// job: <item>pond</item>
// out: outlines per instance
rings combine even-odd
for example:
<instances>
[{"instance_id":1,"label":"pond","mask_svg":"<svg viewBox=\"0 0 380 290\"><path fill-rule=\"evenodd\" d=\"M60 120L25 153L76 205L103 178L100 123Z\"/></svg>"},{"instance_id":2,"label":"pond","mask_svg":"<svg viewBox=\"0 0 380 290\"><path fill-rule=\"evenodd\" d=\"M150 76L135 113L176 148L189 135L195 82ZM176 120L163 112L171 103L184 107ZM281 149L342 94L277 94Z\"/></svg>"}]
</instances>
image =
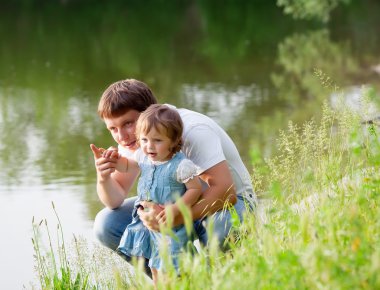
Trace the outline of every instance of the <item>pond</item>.
<instances>
[{"instance_id":1,"label":"pond","mask_svg":"<svg viewBox=\"0 0 380 290\"><path fill-rule=\"evenodd\" d=\"M21 1L16 5L13 0L3 4L0 13L0 135L0 204L2 236L0 243L0 284L6 289L30 288L30 282L35 279L32 239L32 218L38 221L46 219L53 233L57 222L50 202L54 202L68 240L74 235L81 236L93 243L92 223L96 213L103 207L97 198L95 185L96 179L89 143L106 147L114 143L96 113L97 103L102 92L111 82L126 78L136 78L147 83L162 103L171 103L179 107L186 107L209 115L222 125L234 140L248 168L252 170L252 161L273 155L278 130L286 128L289 119L299 123L319 115L323 101L331 102L331 87L337 85L355 100L363 85L373 87L373 99L377 102L380 85L379 59L380 41L380 4L377 0L356 1L335 10L327 24L311 21L296 21L282 13L273 1L228 1L222 5L193 1L179 1L171 4L160 1L151 1L148 6L138 1ZM328 88L314 70L319 70L330 79Z\"/></svg>"}]
</instances>

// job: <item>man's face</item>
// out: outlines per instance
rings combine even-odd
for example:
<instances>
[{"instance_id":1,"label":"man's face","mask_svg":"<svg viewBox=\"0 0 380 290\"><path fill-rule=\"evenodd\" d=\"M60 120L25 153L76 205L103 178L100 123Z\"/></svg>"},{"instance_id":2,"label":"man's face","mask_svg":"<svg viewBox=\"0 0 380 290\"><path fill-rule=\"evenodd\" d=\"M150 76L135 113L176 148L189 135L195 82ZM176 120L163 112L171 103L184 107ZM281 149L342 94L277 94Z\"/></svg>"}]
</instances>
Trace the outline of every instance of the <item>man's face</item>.
<instances>
[{"instance_id":1,"label":"man's face","mask_svg":"<svg viewBox=\"0 0 380 290\"><path fill-rule=\"evenodd\" d=\"M118 144L127 149L131 151L135 151L138 147L136 138L135 134L136 124L138 118L141 113L135 110L130 110L126 112L126 113L119 117L111 118L104 118L104 121L108 130L110 131L113 138Z\"/></svg>"}]
</instances>

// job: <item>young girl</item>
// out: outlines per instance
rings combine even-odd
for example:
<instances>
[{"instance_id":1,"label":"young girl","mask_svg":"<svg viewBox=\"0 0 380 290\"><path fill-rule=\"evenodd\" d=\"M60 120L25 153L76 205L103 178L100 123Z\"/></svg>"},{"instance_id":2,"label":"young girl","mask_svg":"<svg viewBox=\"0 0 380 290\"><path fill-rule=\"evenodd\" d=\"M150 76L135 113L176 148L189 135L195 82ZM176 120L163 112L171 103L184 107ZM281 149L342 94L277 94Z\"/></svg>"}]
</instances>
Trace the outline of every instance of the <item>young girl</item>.
<instances>
[{"instance_id":1,"label":"young girl","mask_svg":"<svg viewBox=\"0 0 380 290\"><path fill-rule=\"evenodd\" d=\"M136 136L141 149L136 154L136 161L120 155L115 169L123 173L129 170L141 170L141 175L139 179L137 190L138 195L133 213L133 222L127 226L119 244L118 251L129 257L144 257L149 259L149 266L152 270L153 282L157 283L158 270L162 268L162 262L159 256L159 244L162 238L169 239L169 247L174 266L178 269L178 262L177 257L181 250L186 244L189 238L183 225L173 228L173 235L163 237L159 232L150 231L144 226L137 213L141 201L148 200L158 204L172 204L159 214L160 221L165 222L170 214L173 218L180 213L179 209L176 203L176 198L180 196L184 204L189 208L198 201L201 195L201 183L197 175L197 168L193 162L185 158L184 154L180 152L183 127L182 121L177 111L166 106L156 104L151 106L139 116L136 126Z\"/></svg>"}]
</instances>

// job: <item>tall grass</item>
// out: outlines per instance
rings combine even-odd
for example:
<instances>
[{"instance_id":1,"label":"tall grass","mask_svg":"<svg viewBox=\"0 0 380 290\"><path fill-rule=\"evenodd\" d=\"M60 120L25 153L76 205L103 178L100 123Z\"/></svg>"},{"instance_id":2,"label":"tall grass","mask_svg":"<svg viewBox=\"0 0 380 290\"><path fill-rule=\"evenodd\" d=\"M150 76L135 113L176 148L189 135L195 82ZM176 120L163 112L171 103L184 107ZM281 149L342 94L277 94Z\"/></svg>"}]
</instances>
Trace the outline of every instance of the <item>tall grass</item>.
<instances>
[{"instance_id":1,"label":"tall grass","mask_svg":"<svg viewBox=\"0 0 380 290\"><path fill-rule=\"evenodd\" d=\"M57 219L56 236L50 234L55 231L50 229L46 220L35 223L34 217L32 222L33 230L33 236L32 241L34 249L35 269L38 276L39 286L34 287L38 289L111 289L123 289L132 287L135 283L130 278L133 273L132 269L112 251L98 245L91 245L83 238L74 236L70 244L65 244L63 229L57 212L53 203L51 204Z\"/></svg>"},{"instance_id":2,"label":"tall grass","mask_svg":"<svg viewBox=\"0 0 380 290\"><path fill-rule=\"evenodd\" d=\"M235 229L229 239L229 249L226 253L219 250L215 239L211 239L209 246L201 249L199 254L184 253L180 258L181 276L170 266L160 281L158 289L380 289L380 189L380 155L379 128L374 124L362 124L363 112L355 112L342 105L334 110L325 103L320 121L312 120L300 126L289 122L288 130L279 133L277 156L259 163L254 176L255 184L260 185L261 200L256 214L247 214L244 224L235 223ZM43 257L35 237L34 241L38 273L43 289L73 289L147 289L153 286L140 274L141 269L136 271L136 276L122 278L126 270L117 265L105 283L93 274L94 269L82 263L77 272L73 270L73 265L65 261L67 257L61 243L58 250L60 266L55 264L52 246L50 255ZM95 263L103 263L115 256L108 252L106 257L91 257L90 253L77 250L77 260L91 259Z\"/></svg>"}]
</instances>

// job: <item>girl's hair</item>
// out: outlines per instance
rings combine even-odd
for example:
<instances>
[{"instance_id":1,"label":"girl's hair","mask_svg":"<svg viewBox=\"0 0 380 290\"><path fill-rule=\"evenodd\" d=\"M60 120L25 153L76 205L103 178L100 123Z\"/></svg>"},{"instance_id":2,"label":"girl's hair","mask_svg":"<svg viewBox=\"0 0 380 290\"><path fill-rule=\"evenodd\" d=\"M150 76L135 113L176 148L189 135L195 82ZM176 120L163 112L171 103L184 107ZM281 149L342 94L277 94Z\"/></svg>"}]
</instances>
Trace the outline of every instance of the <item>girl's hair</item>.
<instances>
[{"instance_id":1,"label":"girl's hair","mask_svg":"<svg viewBox=\"0 0 380 290\"><path fill-rule=\"evenodd\" d=\"M164 105L157 104L153 104L140 114L136 126L136 137L139 141L139 136L143 133L147 134L153 128L159 132L169 137L176 145L176 146L171 149L173 153L180 151L182 144L183 123L179 114L176 110Z\"/></svg>"},{"instance_id":2,"label":"girl's hair","mask_svg":"<svg viewBox=\"0 0 380 290\"><path fill-rule=\"evenodd\" d=\"M127 79L118 81L110 85L103 93L98 105L98 114L102 119L106 118L110 118L119 117L125 113L130 110L134 110L141 112L145 110L152 104L156 104L157 100L156 98L148 86L144 83L140 81L133 79Z\"/></svg>"}]
</instances>

